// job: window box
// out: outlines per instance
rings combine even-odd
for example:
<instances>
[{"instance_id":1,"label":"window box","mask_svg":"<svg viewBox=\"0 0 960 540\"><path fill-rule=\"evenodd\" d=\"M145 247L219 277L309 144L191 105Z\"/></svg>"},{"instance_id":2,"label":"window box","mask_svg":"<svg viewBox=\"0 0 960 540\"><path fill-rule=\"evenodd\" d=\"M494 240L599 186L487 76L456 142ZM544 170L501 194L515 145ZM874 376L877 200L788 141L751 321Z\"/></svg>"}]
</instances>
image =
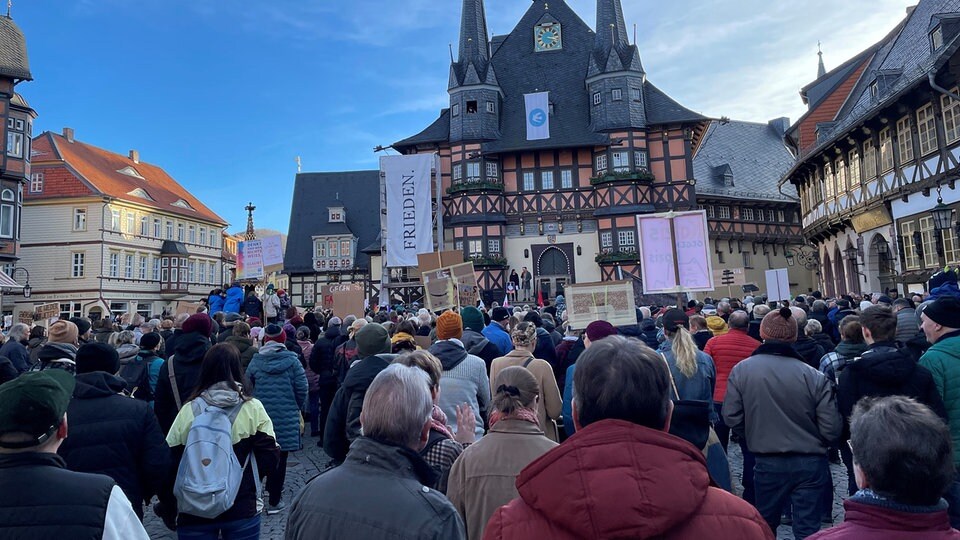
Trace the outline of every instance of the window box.
<instances>
[{"instance_id":1,"label":"window box","mask_svg":"<svg viewBox=\"0 0 960 540\"><path fill-rule=\"evenodd\" d=\"M508 265L508 261L506 257L491 255L492 256L475 255L465 259L467 262L472 261L475 266L486 267L505 267Z\"/></svg>"},{"instance_id":2,"label":"window box","mask_svg":"<svg viewBox=\"0 0 960 540\"><path fill-rule=\"evenodd\" d=\"M599 264L622 262L632 262L639 261L639 253L635 250L631 251L612 251L600 254L595 257L595 261Z\"/></svg>"},{"instance_id":3,"label":"window box","mask_svg":"<svg viewBox=\"0 0 960 540\"><path fill-rule=\"evenodd\" d=\"M590 180L591 185L598 185L610 182L623 181L632 181L651 182L655 180L654 174L646 170L641 170L639 171L631 171L616 173L612 173L600 176L592 177Z\"/></svg>"},{"instance_id":4,"label":"window box","mask_svg":"<svg viewBox=\"0 0 960 540\"><path fill-rule=\"evenodd\" d=\"M480 180L474 181L469 180L458 182L446 189L447 194L452 194L470 191L503 191L505 186L500 182L496 182Z\"/></svg>"}]
</instances>

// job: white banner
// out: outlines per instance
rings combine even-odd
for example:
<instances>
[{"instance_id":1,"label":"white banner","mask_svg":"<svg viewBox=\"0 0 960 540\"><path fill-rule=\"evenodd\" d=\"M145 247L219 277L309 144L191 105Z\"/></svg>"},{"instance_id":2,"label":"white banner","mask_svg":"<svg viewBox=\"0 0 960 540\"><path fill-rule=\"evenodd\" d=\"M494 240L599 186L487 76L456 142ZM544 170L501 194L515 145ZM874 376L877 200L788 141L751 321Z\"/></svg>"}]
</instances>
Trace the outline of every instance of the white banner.
<instances>
[{"instance_id":1,"label":"white banner","mask_svg":"<svg viewBox=\"0 0 960 540\"><path fill-rule=\"evenodd\" d=\"M540 92L542 93L525 94L527 141L550 139L549 92Z\"/></svg>"},{"instance_id":2,"label":"white banner","mask_svg":"<svg viewBox=\"0 0 960 540\"><path fill-rule=\"evenodd\" d=\"M387 267L412 267L418 265L417 254L434 252L433 238L432 215L431 171L435 161L433 153L403 156L385 156L381 158L381 171L385 174L387 216L386 239Z\"/></svg>"},{"instance_id":3,"label":"white banner","mask_svg":"<svg viewBox=\"0 0 960 540\"><path fill-rule=\"evenodd\" d=\"M787 300L791 299L788 269L784 268L780 269L767 270L765 274L767 289L767 300L771 302Z\"/></svg>"}]
</instances>

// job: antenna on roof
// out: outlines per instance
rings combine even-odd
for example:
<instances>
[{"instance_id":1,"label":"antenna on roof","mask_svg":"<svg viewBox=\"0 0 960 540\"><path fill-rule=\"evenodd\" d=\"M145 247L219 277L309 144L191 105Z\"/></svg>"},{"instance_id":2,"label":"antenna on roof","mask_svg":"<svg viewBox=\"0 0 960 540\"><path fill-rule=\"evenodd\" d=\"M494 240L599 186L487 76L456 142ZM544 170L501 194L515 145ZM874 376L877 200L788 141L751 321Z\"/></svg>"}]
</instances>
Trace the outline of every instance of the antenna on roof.
<instances>
[{"instance_id":1,"label":"antenna on roof","mask_svg":"<svg viewBox=\"0 0 960 540\"><path fill-rule=\"evenodd\" d=\"M451 62L452 63L454 63L455 62L452 48L452 43L448 43L449 51Z\"/></svg>"},{"instance_id":2,"label":"antenna on roof","mask_svg":"<svg viewBox=\"0 0 960 540\"><path fill-rule=\"evenodd\" d=\"M12 0L8 0L7 3L7 12L6 16L7 18L11 18Z\"/></svg>"}]
</instances>

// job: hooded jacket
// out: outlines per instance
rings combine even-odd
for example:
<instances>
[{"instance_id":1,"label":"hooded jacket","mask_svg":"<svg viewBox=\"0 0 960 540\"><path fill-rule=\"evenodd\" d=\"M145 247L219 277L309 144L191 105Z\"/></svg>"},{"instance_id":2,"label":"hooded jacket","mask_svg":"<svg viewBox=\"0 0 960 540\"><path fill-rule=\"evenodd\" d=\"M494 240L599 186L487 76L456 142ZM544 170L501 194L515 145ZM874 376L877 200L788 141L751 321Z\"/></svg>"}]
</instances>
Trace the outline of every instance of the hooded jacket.
<instances>
[{"instance_id":1,"label":"hooded jacket","mask_svg":"<svg viewBox=\"0 0 960 540\"><path fill-rule=\"evenodd\" d=\"M826 353L820 344L811 338L801 333L793 345L796 351L807 365L811 366L815 369L819 369L820 361Z\"/></svg>"},{"instance_id":2,"label":"hooded jacket","mask_svg":"<svg viewBox=\"0 0 960 540\"><path fill-rule=\"evenodd\" d=\"M305 373L299 358L295 353L287 350L282 344L271 342L260 348L253 358L247 370L246 375L252 386L252 395L261 401L274 426L275 437L282 451L296 451L302 448L300 433L300 413L307 401L308 385Z\"/></svg>"},{"instance_id":3,"label":"hooded jacket","mask_svg":"<svg viewBox=\"0 0 960 540\"><path fill-rule=\"evenodd\" d=\"M76 375L76 386L67 413L69 420L69 436L57 450L72 471L103 474L112 478L127 496L138 516L143 517L143 501L158 493L171 462L170 450L151 407L143 401L128 398L119 393L125 389L125 380L102 371Z\"/></svg>"},{"instance_id":4,"label":"hooded jacket","mask_svg":"<svg viewBox=\"0 0 960 540\"><path fill-rule=\"evenodd\" d=\"M35 364L38 360L39 351L46 342L46 338L30 338L27 343L26 348L28 352L30 360L30 365Z\"/></svg>"},{"instance_id":5,"label":"hooded jacket","mask_svg":"<svg viewBox=\"0 0 960 540\"><path fill-rule=\"evenodd\" d=\"M242 466L252 452L255 457L258 471L262 478L276 470L279 459L279 451L274 435L273 423L258 399L243 400L240 411L231 428L231 437L234 453ZM214 520L182 513L178 517L179 525L202 525L248 519L258 514L257 490L251 464L244 469L238 492L233 506ZM194 420L193 409L189 402L185 402L167 436L166 441L172 451L174 465L171 469L164 493L166 500L173 500L172 489L179 464L182 459L188 435ZM241 403L240 395L222 383L217 383L204 391L201 396L211 407L231 408Z\"/></svg>"},{"instance_id":6,"label":"hooded jacket","mask_svg":"<svg viewBox=\"0 0 960 540\"><path fill-rule=\"evenodd\" d=\"M716 383L713 396L713 401L722 402L726 394L727 386L727 381L732 370L739 362L751 356L761 343L748 335L746 330L733 328L727 334L708 340L704 352L712 358L716 369Z\"/></svg>"},{"instance_id":7,"label":"hooded jacket","mask_svg":"<svg viewBox=\"0 0 960 540\"><path fill-rule=\"evenodd\" d=\"M954 455L954 462L960 467L960 331L943 336L924 353L920 360L920 365L928 369L931 373L938 391L942 398L948 415Z\"/></svg>"},{"instance_id":8,"label":"hooded jacket","mask_svg":"<svg viewBox=\"0 0 960 540\"><path fill-rule=\"evenodd\" d=\"M443 494L428 487L435 482L435 472L414 450L363 437L354 442L344 465L330 469L310 481L292 502L286 530L286 538L354 538L368 540L393 540L403 538L444 539L464 539L464 526L456 511Z\"/></svg>"},{"instance_id":9,"label":"hooded jacket","mask_svg":"<svg viewBox=\"0 0 960 540\"><path fill-rule=\"evenodd\" d=\"M837 395L839 410L845 421L844 425L843 440L849 439L849 422L854 406L862 397L880 397L898 395L910 397L927 406L943 419L947 421L947 413L930 371L914 361L908 352L898 349L893 342L873 344L855 361L840 373Z\"/></svg>"},{"instance_id":10,"label":"hooded jacket","mask_svg":"<svg viewBox=\"0 0 960 540\"><path fill-rule=\"evenodd\" d=\"M30 355L26 347L20 342L10 338L0 349L0 355L9 359L19 374L29 370L33 363L30 359Z\"/></svg>"},{"instance_id":11,"label":"hooded jacket","mask_svg":"<svg viewBox=\"0 0 960 540\"><path fill-rule=\"evenodd\" d=\"M254 294L249 294L246 298L243 304L243 311L249 318L261 318L263 307L262 301Z\"/></svg>"},{"instance_id":12,"label":"hooded jacket","mask_svg":"<svg viewBox=\"0 0 960 540\"><path fill-rule=\"evenodd\" d=\"M244 374L257 351L252 339L248 337L242 337L231 335L225 339L224 343L228 343L234 345L240 351L241 365L241 369Z\"/></svg>"},{"instance_id":13,"label":"hooded jacket","mask_svg":"<svg viewBox=\"0 0 960 540\"><path fill-rule=\"evenodd\" d=\"M483 359L487 366L488 370L493 360L501 356L498 347L481 333L464 327L463 335L461 340L468 353Z\"/></svg>"},{"instance_id":14,"label":"hooded jacket","mask_svg":"<svg viewBox=\"0 0 960 540\"><path fill-rule=\"evenodd\" d=\"M485 528L484 538L492 540L547 538L557 540L591 538L648 538L681 539L717 538L745 540L775 538L755 508L733 495L711 486L703 454L689 443L666 433L619 420L603 420L586 426L565 442L528 465L517 478L516 485L520 497L495 512Z\"/></svg>"},{"instance_id":15,"label":"hooded jacket","mask_svg":"<svg viewBox=\"0 0 960 540\"><path fill-rule=\"evenodd\" d=\"M844 501L844 523L809 536L807 540L859 540L863 539L878 540L953 540L960 539L960 533L951 527L945 501L933 507L910 507L874 497L865 497L862 492Z\"/></svg>"},{"instance_id":16,"label":"hooded jacket","mask_svg":"<svg viewBox=\"0 0 960 540\"><path fill-rule=\"evenodd\" d=\"M443 368L440 381L440 394L437 404L447 416L448 427L455 432L456 428L456 406L467 402L473 409L476 417L475 431L478 440L484 435L484 423L488 413L490 398L490 384L486 364L482 359L467 352L459 340L452 339L436 341L428 351L440 360Z\"/></svg>"},{"instance_id":17,"label":"hooded jacket","mask_svg":"<svg viewBox=\"0 0 960 540\"><path fill-rule=\"evenodd\" d=\"M395 355L381 354L362 359L348 371L342 385L335 395L324 427L323 448L327 455L337 462L343 462L353 441L360 437L361 432L359 418L365 393L376 376L390 364Z\"/></svg>"},{"instance_id":18,"label":"hooded jacket","mask_svg":"<svg viewBox=\"0 0 960 540\"><path fill-rule=\"evenodd\" d=\"M658 338L658 330L656 326L656 322L651 318L645 318L639 323L640 335L640 339L649 347L654 350L658 349L660 344Z\"/></svg>"},{"instance_id":19,"label":"hooded jacket","mask_svg":"<svg viewBox=\"0 0 960 540\"><path fill-rule=\"evenodd\" d=\"M173 356L165 361L164 365L160 367L155 395L155 411L160 425L164 432L168 432L178 413L178 409L170 379L169 372L171 361L173 366L181 403L186 403L193 394L200 377L200 367L204 356L211 347L210 341L207 337L195 332L181 334L176 343L176 349Z\"/></svg>"},{"instance_id":20,"label":"hooded jacket","mask_svg":"<svg viewBox=\"0 0 960 540\"><path fill-rule=\"evenodd\" d=\"M227 313L240 313L244 302L244 291L240 286L234 285L227 289L226 296L223 307L223 311Z\"/></svg>"},{"instance_id":21,"label":"hooded jacket","mask_svg":"<svg viewBox=\"0 0 960 540\"><path fill-rule=\"evenodd\" d=\"M154 393L150 385L150 366L140 355L140 349L137 345L126 343L117 348L120 361L119 376L126 381L125 392L137 399L149 402L154 400Z\"/></svg>"},{"instance_id":22,"label":"hooded jacket","mask_svg":"<svg viewBox=\"0 0 960 540\"><path fill-rule=\"evenodd\" d=\"M327 328L325 333L318 339L314 345L308 360L309 364L311 370L318 375L318 384L321 386L335 386L337 382L337 369L335 358L336 344L340 335L338 327Z\"/></svg>"},{"instance_id":23,"label":"hooded jacket","mask_svg":"<svg viewBox=\"0 0 960 540\"><path fill-rule=\"evenodd\" d=\"M211 294L208 298L209 315L212 316L222 311L225 303L225 300L223 296L218 294Z\"/></svg>"},{"instance_id":24,"label":"hooded jacket","mask_svg":"<svg viewBox=\"0 0 960 540\"><path fill-rule=\"evenodd\" d=\"M915 337L919 330L919 325L917 321L916 309L907 307L899 310L896 314L897 320L895 340L904 343L906 343Z\"/></svg>"},{"instance_id":25,"label":"hooded jacket","mask_svg":"<svg viewBox=\"0 0 960 540\"><path fill-rule=\"evenodd\" d=\"M48 342L39 349L38 359L38 363L31 367L31 370L36 371L47 369L63 369L72 373L76 373L76 366L75 362L77 347L71 344L55 342Z\"/></svg>"}]
</instances>

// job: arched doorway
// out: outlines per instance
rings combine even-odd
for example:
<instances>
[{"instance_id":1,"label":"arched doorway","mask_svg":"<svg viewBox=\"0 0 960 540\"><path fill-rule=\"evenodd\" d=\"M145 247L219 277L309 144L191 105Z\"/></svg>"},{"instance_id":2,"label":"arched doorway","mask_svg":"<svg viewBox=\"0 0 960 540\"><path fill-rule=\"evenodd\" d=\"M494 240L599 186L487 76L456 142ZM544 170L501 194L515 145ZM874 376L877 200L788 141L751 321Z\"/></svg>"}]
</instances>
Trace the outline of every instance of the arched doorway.
<instances>
[{"instance_id":1,"label":"arched doorway","mask_svg":"<svg viewBox=\"0 0 960 540\"><path fill-rule=\"evenodd\" d=\"M865 274L868 278L868 288L872 291L886 291L887 289L895 286L895 274L893 271L893 260L890 255L890 245L886 239L882 234L876 234L871 242L867 255Z\"/></svg>"},{"instance_id":2,"label":"arched doorway","mask_svg":"<svg viewBox=\"0 0 960 540\"><path fill-rule=\"evenodd\" d=\"M837 294L836 286L831 258L829 254L825 254L822 263L824 271L823 279L827 297L835 297Z\"/></svg>"},{"instance_id":3,"label":"arched doorway","mask_svg":"<svg viewBox=\"0 0 960 540\"><path fill-rule=\"evenodd\" d=\"M545 302L553 300L556 296L564 293L564 288L570 283L571 271L570 261L566 254L556 247L552 246L543 251L538 261L536 271L537 284Z\"/></svg>"},{"instance_id":4,"label":"arched doorway","mask_svg":"<svg viewBox=\"0 0 960 540\"><path fill-rule=\"evenodd\" d=\"M839 247L835 247L833 258L834 266L835 285L837 294L844 294L848 293L846 273L845 262L841 253Z\"/></svg>"}]
</instances>

